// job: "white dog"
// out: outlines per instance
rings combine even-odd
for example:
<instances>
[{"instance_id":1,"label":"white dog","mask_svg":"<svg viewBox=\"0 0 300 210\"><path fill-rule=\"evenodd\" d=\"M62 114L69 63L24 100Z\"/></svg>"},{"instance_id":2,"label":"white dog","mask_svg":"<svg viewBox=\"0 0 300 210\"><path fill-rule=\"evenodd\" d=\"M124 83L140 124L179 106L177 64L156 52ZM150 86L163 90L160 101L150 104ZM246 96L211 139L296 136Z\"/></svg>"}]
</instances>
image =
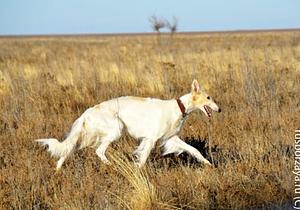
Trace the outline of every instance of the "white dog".
<instances>
[{"instance_id":1,"label":"white dog","mask_svg":"<svg viewBox=\"0 0 300 210\"><path fill-rule=\"evenodd\" d=\"M56 169L59 170L67 157L75 151L90 146L97 147L96 153L104 163L110 163L104 154L110 144L121 136L124 126L130 135L141 142L137 149L134 152L138 160L137 164L140 168L144 165L152 149L158 140L161 140L164 151L163 155L174 153L188 152L198 160L207 164L211 164L201 154L198 150L182 141L177 135L180 131L187 117L192 111L201 109L209 118L212 114L212 110L219 112L221 111L217 105L200 87L195 79L192 84L192 88L191 92L175 100L164 100L149 98L142 98L129 96L121 97L107 101L88 109L75 121L67 138L62 142L52 138L48 139L40 139L36 140L44 145L48 145L48 151L54 156L59 158Z\"/></svg>"}]
</instances>

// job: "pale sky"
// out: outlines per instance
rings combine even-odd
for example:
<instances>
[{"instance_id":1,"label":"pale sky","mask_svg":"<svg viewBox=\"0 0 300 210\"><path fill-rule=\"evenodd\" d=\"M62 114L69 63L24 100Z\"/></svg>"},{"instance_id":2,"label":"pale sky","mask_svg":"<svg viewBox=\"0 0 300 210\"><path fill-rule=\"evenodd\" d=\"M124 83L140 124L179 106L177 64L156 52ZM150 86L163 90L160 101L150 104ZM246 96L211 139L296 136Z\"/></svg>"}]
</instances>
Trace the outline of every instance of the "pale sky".
<instances>
[{"instance_id":1,"label":"pale sky","mask_svg":"<svg viewBox=\"0 0 300 210\"><path fill-rule=\"evenodd\" d=\"M300 0L209 0L205 1L199 0L151 0L147 1L143 0L46 0L0 0L0 35L41 34L108 33L115 33L152 32L148 19L153 15L171 20L174 15L178 18L179 26L178 31L209 31L232 30L270 29L293 28L300 28Z\"/></svg>"}]
</instances>

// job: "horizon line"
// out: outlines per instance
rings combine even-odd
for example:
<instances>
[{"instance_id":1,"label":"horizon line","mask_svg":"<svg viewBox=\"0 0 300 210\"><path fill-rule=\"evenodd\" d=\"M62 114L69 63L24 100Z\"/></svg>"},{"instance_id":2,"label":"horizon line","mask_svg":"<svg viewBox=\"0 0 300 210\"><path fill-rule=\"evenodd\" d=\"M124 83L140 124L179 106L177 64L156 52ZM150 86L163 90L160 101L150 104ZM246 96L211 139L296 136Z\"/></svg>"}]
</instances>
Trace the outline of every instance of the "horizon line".
<instances>
[{"instance_id":1,"label":"horizon line","mask_svg":"<svg viewBox=\"0 0 300 210\"><path fill-rule=\"evenodd\" d=\"M145 35L143 36L151 35L155 35L159 34L164 35L169 35L173 33L166 31L158 32L153 31L151 32L131 32L101 33L88 33L83 32L77 33L53 33L37 34L39 33L33 34L0 34L0 38L11 37L50 37L52 36L61 37L68 36L66 37L79 36L136 36ZM281 28L259 29L244 29L222 30L200 31L180 31L174 32L174 34L211 34L232 33L249 33L270 32L285 32L300 31L300 27L298 28L299 27L295 28Z\"/></svg>"}]
</instances>

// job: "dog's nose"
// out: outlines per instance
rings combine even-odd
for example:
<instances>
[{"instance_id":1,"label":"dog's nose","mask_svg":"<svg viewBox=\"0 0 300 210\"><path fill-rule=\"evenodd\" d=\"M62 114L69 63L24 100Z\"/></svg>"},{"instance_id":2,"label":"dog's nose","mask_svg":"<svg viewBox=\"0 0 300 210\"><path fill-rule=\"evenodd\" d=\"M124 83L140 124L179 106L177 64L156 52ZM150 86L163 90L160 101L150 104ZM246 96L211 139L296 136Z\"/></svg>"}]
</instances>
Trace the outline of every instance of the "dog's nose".
<instances>
[{"instance_id":1,"label":"dog's nose","mask_svg":"<svg viewBox=\"0 0 300 210\"><path fill-rule=\"evenodd\" d=\"M218 110L219 114L221 112L221 108L219 108Z\"/></svg>"}]
</instances>

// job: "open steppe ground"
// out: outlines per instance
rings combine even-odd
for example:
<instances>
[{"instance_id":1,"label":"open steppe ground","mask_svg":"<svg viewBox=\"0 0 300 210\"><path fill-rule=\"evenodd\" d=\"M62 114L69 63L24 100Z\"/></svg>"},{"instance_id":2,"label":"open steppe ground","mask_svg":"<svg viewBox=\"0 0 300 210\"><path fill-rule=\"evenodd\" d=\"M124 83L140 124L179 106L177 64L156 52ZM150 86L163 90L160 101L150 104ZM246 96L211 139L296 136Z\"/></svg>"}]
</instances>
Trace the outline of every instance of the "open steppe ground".
<instances>
[{"instance_id":1,"label":"open steppe ground","mask_svg":"<svg viewBox=\"0 0 300 210\"><path fill-rule=\"evenodd\" d=\"M300 126L300 31L295 31L276 32L193 34L121 36L4 37L0 39L0 209L180 209L224 209L257 207L290 203L293 195L293 160L294 130ZM210 121L200 112L192 113L179 136L197 147L215 166L205 168L187 155L160 157L160 148L154 150L145 167L140 170L134 167L131 154L138 143L125 134L118 142L112 144L106 153L113 164L109 166L103 164L96 155L94 149L84 149L68 159L60 172L55 172L55 160L32 140L39 138L53 137L63 139L75 119L89 107L109 99L124 95L130 95L171 99L182 95L190 91L190 84L195 77L217 102L222 109L222 113L215 114Z\"/></svg>"}]
</instances>

